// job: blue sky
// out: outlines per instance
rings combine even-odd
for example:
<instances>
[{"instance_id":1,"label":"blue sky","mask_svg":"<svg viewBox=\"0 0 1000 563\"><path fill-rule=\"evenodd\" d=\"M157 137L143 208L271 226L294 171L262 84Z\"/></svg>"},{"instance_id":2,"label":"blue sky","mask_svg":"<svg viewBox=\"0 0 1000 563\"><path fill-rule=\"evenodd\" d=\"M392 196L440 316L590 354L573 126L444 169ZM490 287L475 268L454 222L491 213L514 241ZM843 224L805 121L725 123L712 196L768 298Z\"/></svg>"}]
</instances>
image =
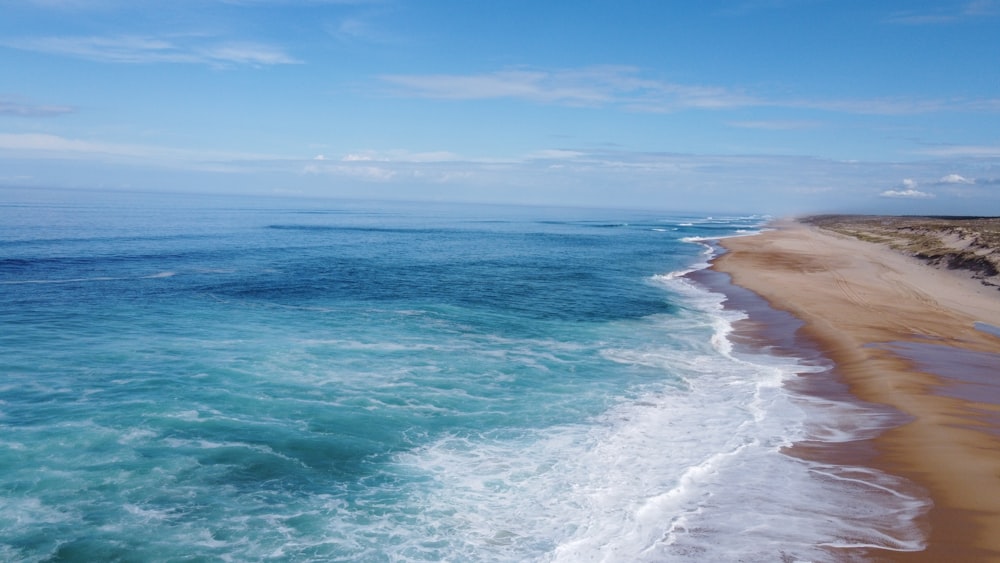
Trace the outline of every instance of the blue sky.
<instances>
[{"instance_id":1,"label":"blue sky","mask_svg":"<svg viewBox=\"0 0 1000 563\"><path fill-rule=\"evenodd\" d=\"M0 186L163 191L634 207L684 211L799 213L823 211L1000 214L1000 0L734 0L730 1L452 0L0 0Z\"/></svg>"}]
</instances>

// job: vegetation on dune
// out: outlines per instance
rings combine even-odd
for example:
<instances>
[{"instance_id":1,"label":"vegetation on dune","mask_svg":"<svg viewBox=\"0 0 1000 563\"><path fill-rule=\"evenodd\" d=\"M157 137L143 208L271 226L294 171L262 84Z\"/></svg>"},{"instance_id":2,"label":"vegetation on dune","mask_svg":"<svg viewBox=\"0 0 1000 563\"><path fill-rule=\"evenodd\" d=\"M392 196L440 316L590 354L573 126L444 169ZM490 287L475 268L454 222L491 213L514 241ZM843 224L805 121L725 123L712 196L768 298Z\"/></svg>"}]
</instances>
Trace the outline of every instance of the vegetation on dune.
<instances>
[{"instance_id":1,"label":"vegetation on dune","mask_svg":"<svg viewBox=\"0 0 1000 563\"><path fill-rule=\"evenodd\" d=\"M800 219L805 223L865 241L886 245L896 250L920 259L932 265L949 269L970 271L973 277L987 285L1000 286L1000 217L896 216L854 215L819 215Z\"/></svg>"}]
</instances>

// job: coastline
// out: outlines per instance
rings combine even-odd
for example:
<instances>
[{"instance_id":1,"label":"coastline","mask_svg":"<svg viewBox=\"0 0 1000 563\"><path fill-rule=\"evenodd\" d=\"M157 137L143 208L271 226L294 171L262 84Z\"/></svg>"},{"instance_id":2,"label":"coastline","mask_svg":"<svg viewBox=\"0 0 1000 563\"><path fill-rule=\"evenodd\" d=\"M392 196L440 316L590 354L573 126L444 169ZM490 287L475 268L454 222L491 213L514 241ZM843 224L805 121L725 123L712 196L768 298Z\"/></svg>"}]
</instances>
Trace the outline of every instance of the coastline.
<instances>
[{"instance_id":1,"label":"coastline","mask_svg":"<svg viewBox=\"0 0 1000 563\"><path fill-rule=\"evenodd\" d=\"M1000 293L956 272L941 271L881 245L826 231L800 222L786 221L774 224L775 229L755 236L725 239L719 243L729 251L713 261L712 270L730 275L732 283L762 297L774 309L785 312L802 323L793 331L800 336L785 343L786 348L802 347L806 354L820 353L833 362L836 381L806 383L810 392L883 405L899 413L898 423L872 440L862 440L848 446L795 445L789 454L865 465L906 478L927 491L934 504L919 525L927 531L927 548L918 552L873 551L869 555L880 560L909 561L976 561L1000 559L1000 448L1000 384L989 377L1000 363L1000 337L976 323L1000 326ZM749 326L742 331L768 339L767 326L776 320L751 311Z\"/></svg>"}]
</instances>

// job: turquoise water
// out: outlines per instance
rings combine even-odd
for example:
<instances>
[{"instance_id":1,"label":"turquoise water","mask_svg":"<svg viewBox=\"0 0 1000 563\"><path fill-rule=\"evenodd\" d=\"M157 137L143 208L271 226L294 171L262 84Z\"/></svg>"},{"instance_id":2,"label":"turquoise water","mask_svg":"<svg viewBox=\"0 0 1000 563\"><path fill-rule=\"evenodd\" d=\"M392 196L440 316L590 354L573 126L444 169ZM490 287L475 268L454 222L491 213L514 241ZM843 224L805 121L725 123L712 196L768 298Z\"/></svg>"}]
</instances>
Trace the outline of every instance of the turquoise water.
<instances>
[{"instance_id":1,"label":"turquoise water","mask_svg":"<svg viewBox=\"0 0 1000 563\"><path fill-rule=\"evenodd\" d=\"M918 549L923 539L913 523L927 502L904 494L895 478L866 470L813 465L781 455L780 447L814 433L836 441L865 433L865 428L839 429L835 420L862 408L793 397L781 384L796 373L825 369L793 358L734 354L725 337L741 313L722 309L723 299L678 274L703 266L712 251L703 240L755 231L764 218L688 216L649 212L48 192L9 192L0 209L0 559L30 561L194 560L393 561L773 560L786 555L824 561L830 545Z\"/></svg>"}]
</instances>

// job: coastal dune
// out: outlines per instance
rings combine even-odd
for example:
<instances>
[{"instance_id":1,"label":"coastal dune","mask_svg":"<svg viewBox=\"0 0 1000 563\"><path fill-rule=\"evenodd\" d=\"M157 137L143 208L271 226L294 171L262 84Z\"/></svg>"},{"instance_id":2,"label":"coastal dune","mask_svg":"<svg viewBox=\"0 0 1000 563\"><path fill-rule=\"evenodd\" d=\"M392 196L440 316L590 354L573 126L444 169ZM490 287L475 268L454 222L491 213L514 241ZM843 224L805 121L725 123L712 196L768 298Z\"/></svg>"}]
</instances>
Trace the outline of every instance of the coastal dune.
<instances>
[{"instance_id":1,"label":"coastal dune","mask_svg":"<svg viewBox=\"0 0 1000 563\"><path fill-rule=\"evenodd\" d=\"M728 252L714 261L713 269L729 274L733 282L760 295L774 308L787 311L805 323L800 331L837 365L834 372L845 383L850 393L862 401L886 405L902 413L906 422L885 431L871 442L875 453L866 462L881 470L905 477L928 491L934 505L919 525L927 532L927 548L918 552L877 552L878 560L923 561L1000 561L1000 330L1000 290L983 284L969 273L936 268L890 247L817 227L802 221L781 221L762 235L721 240Z\"/></svg>"}]
</instances>

